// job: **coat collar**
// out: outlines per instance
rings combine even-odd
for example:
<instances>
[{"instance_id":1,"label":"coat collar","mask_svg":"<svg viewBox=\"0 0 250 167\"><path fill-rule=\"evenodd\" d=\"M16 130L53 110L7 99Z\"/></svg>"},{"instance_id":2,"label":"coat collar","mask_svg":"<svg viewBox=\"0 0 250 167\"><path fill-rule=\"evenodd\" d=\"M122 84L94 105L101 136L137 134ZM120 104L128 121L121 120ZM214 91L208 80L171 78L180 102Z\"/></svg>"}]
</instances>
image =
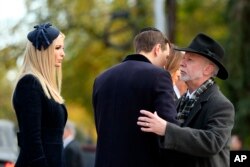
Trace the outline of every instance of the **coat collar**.
<instances>
[{"instance_id":1,"label":"coat collar","mask_svg":"<svg viewBox=\"0 0 250 167\"><path fill-rule=\"evenodd\" d=\"M152 63L148 60L150 59L148 59L144 56L140 54L130 54L132 55L128 55L123 61L123 62L131 60L140 61L147 62L148 63Z\"/></svg>"}]
</instances>

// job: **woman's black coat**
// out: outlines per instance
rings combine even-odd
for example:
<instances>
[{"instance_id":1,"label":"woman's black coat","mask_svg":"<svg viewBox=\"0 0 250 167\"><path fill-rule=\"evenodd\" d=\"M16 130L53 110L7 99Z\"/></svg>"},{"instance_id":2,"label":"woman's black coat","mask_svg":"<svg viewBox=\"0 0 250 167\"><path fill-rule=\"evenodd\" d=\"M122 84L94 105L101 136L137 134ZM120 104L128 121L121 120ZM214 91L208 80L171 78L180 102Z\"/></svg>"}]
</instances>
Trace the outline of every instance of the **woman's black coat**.
<instances>
[{"instance_id":1,"label":"woman's black coat","mask_svg":"<svg viewBox=\"0 0 250 167\"><path fill-rule=\"evenodd\" d=\"M63 167L62 160L63 139L62 139L64 127L67 119L67 112L65 106L56 102L52 99L50 99L45 95L40 83L33 75L26 75L19 81L14 92L13 99L13 103L17 118L19 127L18 138L18 142L20 149L20 153L17 161L15 167Z\"/></svg>"}]
</instances>

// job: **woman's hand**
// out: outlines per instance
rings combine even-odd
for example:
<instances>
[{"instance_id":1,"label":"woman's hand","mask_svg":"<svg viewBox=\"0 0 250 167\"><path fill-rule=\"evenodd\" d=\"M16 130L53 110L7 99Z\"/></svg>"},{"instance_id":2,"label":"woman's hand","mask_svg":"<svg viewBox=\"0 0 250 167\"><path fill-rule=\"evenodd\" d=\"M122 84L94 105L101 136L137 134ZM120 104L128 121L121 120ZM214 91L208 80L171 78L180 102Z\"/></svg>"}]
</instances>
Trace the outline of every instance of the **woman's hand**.
<instances>
[{"instance_id":1,"label":"woman's hand","mask_svg":"<svg viewBox=\"0 0 250 167\"><path fill-rule=\"evenodd\" d=\"M145 132L152 132L161 136L163 136L165 135L166 125L167 127L167 122L163 119L158 116L156 112L152 113L146 110L140 110L140 113L144 115L145 116L141 116L138 118L137 125L141 126L141 130Z\"/></svg>"}]
</instances>

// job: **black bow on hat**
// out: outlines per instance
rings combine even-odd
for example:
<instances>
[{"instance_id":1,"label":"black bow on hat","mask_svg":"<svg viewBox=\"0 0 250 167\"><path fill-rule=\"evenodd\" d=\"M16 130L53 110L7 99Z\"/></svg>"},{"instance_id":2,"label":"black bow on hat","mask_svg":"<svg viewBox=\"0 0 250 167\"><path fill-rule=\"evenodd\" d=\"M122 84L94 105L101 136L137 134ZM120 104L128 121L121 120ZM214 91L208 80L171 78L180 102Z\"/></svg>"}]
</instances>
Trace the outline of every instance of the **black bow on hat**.
<instances>
[{"instance_id":1,"label":"black bow on hat","mask_svg":"<svg viewBox=\"0 0 250 167\"><path fill-rule=\"evenodd\" d=\"M224 80L228 78L228 73L225 67L223 66L222 61L222 60L224 56L224 50L222 46L214 40L208 36L202 33L199 33L192 41L190 45L186 48L175 48L175 50L190 52L196 53L203 56L207 58L213 62L219 67L219 71L218 72L217 77Z\"/></svg>"},{"instance_id":2,"label":"black bow on hat","mask_svg":"<svg viewBox=\"0 0 250 167\"><path fill-rule=\"evenodd\" d=\"M41 51L41 48L47 49L51 43L52 43L55 38L57 38L60 32L57 28L53 27L52 24L48 23L44 23L46 24L42 24L34 26L35 30L32 31L28 33L27 37L30 42L32 42L33 46L37 49Z\"/></svg>"}]
</instances>

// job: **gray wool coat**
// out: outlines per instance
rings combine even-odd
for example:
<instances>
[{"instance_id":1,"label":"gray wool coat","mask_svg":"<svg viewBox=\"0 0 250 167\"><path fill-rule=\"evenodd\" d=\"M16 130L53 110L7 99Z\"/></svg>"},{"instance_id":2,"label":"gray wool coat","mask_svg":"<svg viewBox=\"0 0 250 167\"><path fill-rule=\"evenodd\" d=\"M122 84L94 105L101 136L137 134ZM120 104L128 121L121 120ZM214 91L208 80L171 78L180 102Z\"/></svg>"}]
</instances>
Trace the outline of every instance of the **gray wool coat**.
<instances>
[{"instance_id":1,"label":"gray wool coat","mask_svg":"<svg viewBox=\"0 0 250 167\"><path fill-rule=\"evenodd\" d=\"M229 167L230 150L229 143L230 138L232 129L234 124L234 119L235 113L233 104L223 95L216 84L212 86L202 94L190 112L189 116L182 127L176 125L171 123L167 124L166 132L164 138L161 143L164 149L165 153L163 158L163 162L165 167L177 167L181 166L190 167ZM180 105L178 102L177 107Z\"/></svg>"}]
</instances>

